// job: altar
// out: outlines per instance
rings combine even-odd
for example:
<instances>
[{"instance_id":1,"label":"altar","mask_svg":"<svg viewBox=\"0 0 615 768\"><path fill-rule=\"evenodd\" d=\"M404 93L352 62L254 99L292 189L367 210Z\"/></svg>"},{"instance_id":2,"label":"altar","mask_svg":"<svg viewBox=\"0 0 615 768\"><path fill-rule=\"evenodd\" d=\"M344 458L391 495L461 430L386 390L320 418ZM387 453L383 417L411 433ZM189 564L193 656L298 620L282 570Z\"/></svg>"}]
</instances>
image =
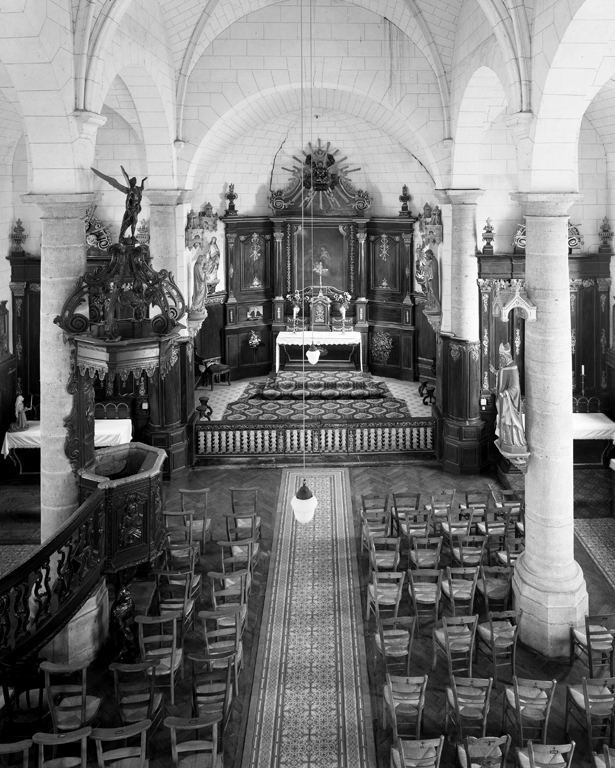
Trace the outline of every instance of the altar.
<instances>
[{"instance_id":1,"label":"altar","mask_svg":"<svg viewBox=\"0 0 615 768\"><path fill-rule=\"evenodd\" d=\"M359 371L363 371L362 361L363 357L362 340L361 332L353 331L306 331L293 332L291 331L283 331L278 334L276 339L275 362L275 372L278 373L280 366L280 347L285 346L309 346L313 343L317 346L347 346L359 347Z\"/></svg>"},{"instance_id":2,"label":"altar","mask_svg":"<svg viewBox=\"0 0 615 768\"><path fill-rule=\"evenodd\" d=\"M28 422L30 427L25 431L6 432L3 442L1 452L5 459L10 456L22 475L22 465L14 449L36 449L41 447L41 422L32 420ZM131 442L132 438L132 421L128 419L119 419L115 420L95 420L95 435L94 444L96 448L115 446Z\"/></svg>"}]
</instances>

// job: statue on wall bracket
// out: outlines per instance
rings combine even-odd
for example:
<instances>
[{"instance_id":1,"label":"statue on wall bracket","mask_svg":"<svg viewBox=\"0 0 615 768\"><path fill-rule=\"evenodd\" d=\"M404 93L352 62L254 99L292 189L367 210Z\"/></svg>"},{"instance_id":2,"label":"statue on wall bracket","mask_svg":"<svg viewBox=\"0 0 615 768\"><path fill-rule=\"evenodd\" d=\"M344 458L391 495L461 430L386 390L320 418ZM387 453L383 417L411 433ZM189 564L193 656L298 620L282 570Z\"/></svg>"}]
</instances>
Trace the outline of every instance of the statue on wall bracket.
<instances>
[{"instance_id":1,"label":"statue on wall bracket","mask_svg":"<svg viewBox=\"0 0 615 768\"><path fill-rule=\"evenodd\" d=\"M442 316L439 267L437 256L439 245L442 241L442 226L440 209L437 205L432 209L430 205L426 203L418 220L415 257L415 281L418 288L425 296L425 303L422 309L424 315L436 333L440 331Z\"/></svg>"},{"instance_id":2,"label":"statue on wall bracket","mask_svg":"<svg viewBox=\"0 0 615 768\"><path fill-rule=\"evenodd\" d=\"M530 454L526 440L519 374L518 367L512 356L509 344L499 344L500 369L496 369L490 366L492 373L497 374L496 406L497 410L496 431L497 438L494 443L502 455L525 474Z\"/></svg>"},{"instance_id":3,"label":"statue on wall bracket","mask_svg":"<svg viewBox=\"0 0 615 768\"><path fill-rule=\"evenodd\" d=\"M340 149L330 150L330 141L324 147L319 137L317 147L308 142L309 152L303 151L304 159L292 156L296 163L292 168L282 167L292 175L286 189L271 190L269 204L275 212L289 210L299 211L303 209L323 215L332 215L350 212L360 213L371 208L371 198L365 190L356 190L350 181L350 174L360 170L360 167L351 168L343 163L347 160L347 156L337 159Z\"/></svg>"}]
</instances>

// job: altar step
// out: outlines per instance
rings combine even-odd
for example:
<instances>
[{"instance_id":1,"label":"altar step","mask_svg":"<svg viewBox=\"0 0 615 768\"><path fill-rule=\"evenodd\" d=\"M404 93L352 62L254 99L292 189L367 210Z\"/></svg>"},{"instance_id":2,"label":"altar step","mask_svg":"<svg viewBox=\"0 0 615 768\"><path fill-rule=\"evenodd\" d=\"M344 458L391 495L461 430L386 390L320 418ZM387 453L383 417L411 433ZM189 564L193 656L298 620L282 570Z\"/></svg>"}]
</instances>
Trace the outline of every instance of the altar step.
<instances>
[{"instance_id":1,"label":"altar step","mask_svg":"<svg viewBox=\"0 0 615 768\"><path fill-rule=\"evenodd\" d=\"M259 456L290 459L307 455L335 457L349 457L368 454L381 456L395 454L425 456L433 454L436 434L436 420L430 417L424 418L411 418L397 421L324 423L320 421L305 421L305 431L302 422L247 423L217 422L199 422L194 424L194 465L204 465L222 458L235 458Z\"/></svg>"}]
</instances>

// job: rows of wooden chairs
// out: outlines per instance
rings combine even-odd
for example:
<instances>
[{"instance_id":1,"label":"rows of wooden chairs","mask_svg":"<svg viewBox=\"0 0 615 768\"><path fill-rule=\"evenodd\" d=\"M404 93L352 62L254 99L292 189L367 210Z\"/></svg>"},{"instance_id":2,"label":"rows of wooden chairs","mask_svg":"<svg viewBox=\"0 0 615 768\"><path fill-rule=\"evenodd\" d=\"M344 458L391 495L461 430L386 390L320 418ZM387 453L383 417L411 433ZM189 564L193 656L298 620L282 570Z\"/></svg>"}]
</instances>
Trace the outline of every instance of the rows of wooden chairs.
<instances>
[{"instance_id":1,"label":"rows of wooden chairs","mask_svg":"<svg viewBox=\"0 0 615 768\"><path fill-rule=\"evenodd\" d=\"M260 550L261 517L258 512L258 488L230 488L230 512L223 517L226 537L218 542L219 566L204 576L199 567L205 548L212 539L212 527L208 512L208 489L180 489L180 510L164 510L165 538L153 571L155 591L148 615L135 615L138 638L138 658L134 663L114 662L110 666L120 727L99 728L102 699L88 693L88 664L59 664L43 661L33 670L22 670L20 683L19 673L2 675L5 699L11 709L35 712L39 729L31 738L0 746L0 754L21 755L25 767L32 744L38 745L38 768L86 767L87 741L94 742L98 767L146 768L150 737L161 724L169 731L172 764L221 766L224 731L230 719L233 699L238 693L243 657L242 636L248 620L248 601ZM185 717L165 716L165 691L171 706L176 705L176 685L189 673L191 692L189 711ZM186 652L186 637L200 638L198 653ZM53 763L57 749L74 750L72 755ZM52 733L44 733L42 727L49 716ZM209 604L200 605L206 595Z\"/></svg>"},{"instance_id":2,"label":"rows of wooden chairs","mask_svg":"<svg viewBox=\"0 0 615 768\"><path fill-rule=\"evenodd\" d=\"M446 735L454 733L457 741L457 758L459 766L505 766L513 737L517 739L516 756L517 766L571 765L576 742L557 745L548 744L548 725L556 687L556 680L528 680L516 676L517 616L510 608L511 588L515 562L524 547L525 526L523 493L509 491L469 492L458 496L454 490L431 494L424 501L418 493L373 494L361 497L361 548L369 555L369 578L366 603L366 621L375 616L375 649L383 664L385 680L382 692L382 720L392 735L391 768L438 768ZM590 741L595 768L611 765L615 692L615 679L584 679L580 686L566 686L566 739L574 728L583 727ZM449 682L445 692L444 735L425 740L421 730L428 692L428 674L417 674L411 660L413 644L428 624L432 627L432 669L436 668L439 658L447 662ZM570 658L584 657L590 664L612 667L615 617L589 617L585 632L571 630L574 642ZM501 717L501 736L486 736L493 694L501 669L510 669L512 682L505 685ZM481 655L490 663L490 677L475 677L473 666ZM408 594L410 615L401 615L404 595ZM481 621L476 607L483 608L487 620ZM402 567L406 550L407 568ZM593 751L603 743L604 750Z\"/></svg>"}]
</instances>

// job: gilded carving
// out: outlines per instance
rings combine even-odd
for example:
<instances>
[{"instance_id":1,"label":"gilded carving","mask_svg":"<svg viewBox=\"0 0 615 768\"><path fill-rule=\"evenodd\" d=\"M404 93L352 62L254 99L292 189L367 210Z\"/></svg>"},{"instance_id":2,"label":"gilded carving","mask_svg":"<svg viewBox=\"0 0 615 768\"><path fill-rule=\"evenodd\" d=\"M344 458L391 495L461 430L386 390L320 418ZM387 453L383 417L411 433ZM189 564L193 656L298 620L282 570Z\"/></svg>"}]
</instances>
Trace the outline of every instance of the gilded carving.
<instances>
[{"instance_id":1,"label":"gilded carving","mask_svg":"<svg viewBox=\"0 0 615 768\"><path fill-rule=\"evenodd\" d=\"M483 377L483 390L488 390L489 388L488 372L484 370Z\"/></svg>"},{"instance_id":2,"label":"gilded carving","mask_svg":"<svg viewBox=\"0 0 615 768\"><path fill-rule=\"evenodd\" d=\"M573 355L575 354L576 350L576 329L572 329L571 334L571 351Z\"/></svg>"},{"instance_id":3,"label":"gilded carving","mask_svg":"<svg viewBox=\"0 0 615 768\"><path fill-rule=\"evenodd\" d=\"M518 357L520 353L521 343L521 333L520 328L516 328L515 331L514 343L515 347L515 355Z\"/></svg>"},{"instance_id":4,"label":"gilded carving","mask_svg":"<svg viewBox=\"0 0 615 768\"><path fill-rule=\"evenodd\" d=\"M388 236L384 233L381 237L379 258L386 263L389 253Z\"/></svg>"},{"instance_id":5,"label":"gilded carving","mask_svg":"<svg viewBox=\"0 0 615 768\"><path fill-rule=\"evenodd\" d=\"M482 345L483 347L483 352L485 356L488 356L489 348L489 336L487 328L484 328L483 333Z\"/></svg>"},{"instance_id":6,"label":"gilded carving","mask_svg":"<svg viewBox=\"0 0 615 768\"><path fill-rule=\"evenodd\" d=\"M601 334L600 343L603 356L606 352L607 342L606 333L606 329L602 327Z\"/></svg>"},{"instance_id":7,"label":"gilded carving","mask_svg":"<svg viewBox=\"0 0 615 768\"><path fill-rule=\"evenodd\" d=\"M459 345L451 343L449 347L451 358L455 361L459 359L461 352L461 348Z\"/></svg>"},{"instance_id":8,"label":"gilded carving","mask_svg":"<svg viewBox=\"0 0 615 768\"><path fill-rule=\"evenodd\" d=\"M605 390L607 389L607 377L606 370L602 370L601 375L601 388Z\"/></svg>"},{"instance_id":9,"label":"gilded carving","mask_svg":"<svg viewBox=\"0 0 615 768\"><path fill-rule=\"evenodd\" d=\"M477 363L479 361L480 353L480 344L476 343L469 346L469 351L471 360Z\"/></svg>"}]
</instances>

